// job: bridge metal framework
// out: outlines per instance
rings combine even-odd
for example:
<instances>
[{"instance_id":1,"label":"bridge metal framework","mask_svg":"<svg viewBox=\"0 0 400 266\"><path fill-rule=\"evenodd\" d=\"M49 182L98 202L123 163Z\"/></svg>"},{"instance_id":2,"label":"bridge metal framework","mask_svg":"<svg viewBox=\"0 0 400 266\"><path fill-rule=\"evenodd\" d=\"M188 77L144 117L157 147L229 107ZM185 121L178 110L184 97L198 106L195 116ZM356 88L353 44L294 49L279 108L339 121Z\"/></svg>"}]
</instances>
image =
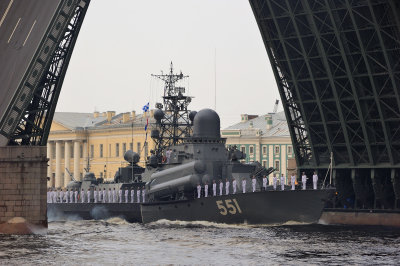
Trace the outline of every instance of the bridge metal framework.
<instances>
[{"instance_id":1,"label":"bridge metal framework","mask_svg":"<svg viewBox=\"0 0 400 266\"><path fill-rule=\"evenodd\" d=\"M52 19L34 56L7 109L0 124L0 134L8 139L8 145L46 146L46 144L56 106L67 69L77 38L90 2L90 0L69 0L60 2Z\"/></svg>"},{"instance_id":2,"label":"bridge metal framework","mask_svg":"<svg viewBox=\"0 0 400 266\"><path fill-rule=\"evenodd\" d=\"M250 0L251 5L269 57L283 104L294 148L299 173L305 171L309 173L316 170L321 178L326 174L333 154L333 178L338 191L339 204L360 208L400 208L400 2L393 0Z\"/></svg>"}]
</instances>

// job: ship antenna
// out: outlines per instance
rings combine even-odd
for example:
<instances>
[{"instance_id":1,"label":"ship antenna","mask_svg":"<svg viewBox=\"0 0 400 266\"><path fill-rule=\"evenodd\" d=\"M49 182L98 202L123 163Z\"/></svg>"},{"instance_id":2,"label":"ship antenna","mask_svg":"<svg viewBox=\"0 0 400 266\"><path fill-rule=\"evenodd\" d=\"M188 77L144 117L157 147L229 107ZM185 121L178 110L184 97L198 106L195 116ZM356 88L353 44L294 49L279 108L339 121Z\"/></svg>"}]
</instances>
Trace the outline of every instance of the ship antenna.
<instances>
[{"instance_id":1,"label":"ship antenna","mask_svg":"<svg viewBox=\"0 0 400 266\"><path fill-rule=\"evenodd\" d=\"M160 163L162 160L163 153L168 147L182 143L184 139L190 136L192 131L192 124L190 120L188 107L193 97L185 96L186 89L182 86L178 86L178 82L189 77L180 72L181 73L174 73L173 63L171 61L170 66L169 73L167 74L156 75L152 74L152 76L157 78L164 82L163 103L157 103L156 108L163 111L163 118L156 123L157 129L159 131L157 135L152 135L152 137L155 142L155 153Z\"/></svg>"},{"instance_id":2,"label":"ship antenna","mask_svg":"<svg viewBox=\"0 0 400 266\"><path fill-rule=\"evenodd\" d=\"M216 110L217 100L217 82L216 77L217 73L216 66L217 62L216 64L216 49L215 47L214 60L214 109L216 112L217 108Z\"/></svg>"}]
</instances>

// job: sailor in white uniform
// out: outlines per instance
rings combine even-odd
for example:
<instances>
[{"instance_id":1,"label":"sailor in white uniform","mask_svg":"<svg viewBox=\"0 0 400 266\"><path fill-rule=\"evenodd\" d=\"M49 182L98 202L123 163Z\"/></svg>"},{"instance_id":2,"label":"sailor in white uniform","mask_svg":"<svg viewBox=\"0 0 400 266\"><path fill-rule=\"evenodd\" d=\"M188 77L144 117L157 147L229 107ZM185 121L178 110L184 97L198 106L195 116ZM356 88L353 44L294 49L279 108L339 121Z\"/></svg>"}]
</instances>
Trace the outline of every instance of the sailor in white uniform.
<instances>
[{"instance_id":1,"label":"sailor in white uniform","mask_svg":"<svg viewBox=\"0 0 400 266\"><path fill-rule=\"evenodd\" d=\"M134 203L134 196L135 192L134 188L131 188L131 203Z\"/></svg>"},{"instance_id":2,"label":"sailor in white uniform","mask_svg":"<svg viewBox=\"0 0 400 266\"><path fill-rule=\"evenodd\" d=\"M50 189L48 189L47 192L47 203L51 203L50 200Z\"/></svg>"},{"instance_id":3,"label":"sailor in white uniform","mask_svg":"<svg viewBox=\"0 0 400 266\"><path fill-rule=\"evenodd\" d=\"M93 192L94 196L94 203L97 203L98 201L98 193L97 188L94 188L94 194Z\"/></svg>"},{"instance_id":4,"label":"sailor in white uniform","mask_svg":"<svg viewBox=\"0 0 400 266\"><path fill-rule=\"evenodd\" d=\"M56 203L55 189L54 191L54 189L50 191L50 195L51 201L52 203Z\"/></svg>"},{"instance_id":5,"label":"sailor in white uniform","mask_svg":"<svg viewBox=\"0 0 400 266\"><path fill-rule=\"evenodd\" d=\"M306 183L308 178L307 177L305 174L305 172L303 172L302 175L302 189L305 190L306 190Z\"/></svg>"},{"instance_id":6,"label":"sailor in white uniform","mask_svg":"<svg viewBox=\"0 0 400 266\"><path fill-rule=\"evenodd\" d=\"M107 193L106 189L104 188L103 187L102 196L102 202L105 203L106 203Z\"/></svg>"},{"instance_id":7,"label":"sailor in white uniform","mask_svg":"<svg viewBox=\"0 0 400 266\"><path fill-rule=\"evenodd\" d=\"M70 197L69 203L73 203L74 201L74 192L72 188L69 193L69 197Z\"/></svg>"},{"instance_id":8,"label":"sailor in white uniform","mask_svg":"<svg viewBox=\"0 0 400 266\"><path fill-rule=\"evenodd\" d=\"M59 195L59 199L60 203L63 203L64 199L64 192L61 188Z\"/></svg>"},{"instance_id":9,"label":"sailor in white uniform","mask_svg":"<svg viewBox=\"0 0 400 266\"><path fill-rule=\"evenodd\" d=\"M108 203L111 203L112 201L112 193L111 188L109 188L107 200Z\"/></svg>"},{"instance_id":10,"label":"sailor in white uniform","mask_svg":"<svg viewBox=\"0 0 400 266\"><path fill-rule=\"evenodd\" d=\"M137 188L137 202L140 203L140 188Z\"/></svg>"},{"instance_id":11,"label":"sailor in white uniform","mask_svg":"<svg viewBox=\"0 0 400 266\"><path fill-rule=\"evenodd\" d=\"M69 191L70 190L66 189L65 196L65 202L68 203L69 201Z\"/></svg>"},{"instance_id":12,"label":"sailor in white uniform","mask_svg":"<svg viewBox=\"0 0 400 266\"><path fill-rule=\"evenodd\" d=\"M277 187L277 180L278 180L275 173L274 175L273 173L273 187L275 191Z\"/></svg>"},{"instance_id":13,"label":"sailor in white uniform","mask_svg":"<svg viewBox=\"0 0 400 266\"><path fill-rule=\"evenodd\" d=\"M266 191L267 187L267 178L264 174L263 179L263 190Z\"/></svg>"},{"instance_id":14,"label":"sailor in white uniform","mask_svg":"<svg viewBox=\"0 0 400 266\"><path fill-rule=\"evenodd\" d=\"M221 179L220 181L219 188L219 195L222 196L223 187L223 183Z\"/></svg>"},{"instance_id":15,"label":"sailor in white uniform","mask_svg":"<svg viewBox=\"0 0 400 266\"><path fill-rule=\"evenodd\" d=\"M119 203L122 203L122 190L120 187L119 192Z\"/></svg>"},{"instance_id":16,"label":"sailor in white uniform","mask_svg":"<svg viewBox=\"0 0 400 266\"><path fill-rule=\"evenodd\" d=\"M236 194L237 184L237 182L235 178L234 177L232 182L233 190L233 194Z\"/></svg>"},{"instance_id":17,"label":"sailor in white uniform","mask_svg":"<svg viewBox=\"0 0 400 266\"><path fill-rule=\"evenodd\" d=\"M53 202L56 203L58 202L58 190L55 189L53 195Z\"/></svg>"},{"instance_id":18,"label":"sailor in white uniform","mask_svg":"<svg viewBox=\"0 0 400 266\"><path fill-rule=\"evenodd\" d=\"M229 195L229 189L230 183L228 179L226 179L225 185L226 195Z\"/></svg>"},{"instance_id":19,"label":"sailor in white uniform","mask_svg":"<svg viewBox=\"0 0 400 266\"><path fill-rule=\"evenodd\" d=\"M216 194L217 188L215 180L213 180L213 195L215 198Z\"/></svg>"},{"instance_id":20,"label":"sailor in white uniform","mask_svg":"<svg viewBox=\"0 0 400 266\"><path fill-rule=\"evenodd\" d=\"M101 203L102 201L102 192L101 188L99 188L98 193L98 202Z\"/></svg>"},{"instance_id":21,"label":"sailor in white uniform","mask_svg":"<svg viewBox=\"0 0 400 266\"><path fill-rule=\"evenodd\" d=\"M295 190L296 177L295 174L292 174L291 177L291 190Z\"/></svg>"},{"instance_id":22,"label":"sailor in white uniform","mask_svg":"<svg viewBox=\"0 0 400 266\"><path fill-rule=\"evenodd\" d=\"M125 199L125 203L128 203L128 199L129 191L128 189L125 189L125 195L124 193Z\"/></svg>"},{"instance_id":23,"label":"sailor in white uniform","mask_svg":"<svg viewBox=\"0 0 400 266\"><path fill-rule=\"evenodd\" d=\"M115 188L112 190L112 201L113 203L117 203L117 196Z\"/></svg>"},{"instance_id":24,"label":"sailor in white uniform","mask_svg":"<svg viewBox=\"0 0 400 266\"><path fill-rule=\"evenodd\" d=\"M198 182L197 189L197 198L200 198L201 194L201 186Z\"/></svg>"},{"instance_id":25,"label":"sailor in white uniform","mask_svg":"<svg viewBox=\"0 0 400 266\"><path fill-rule=\"evenodd\" d=\"M246 191L246 178L243 178L242 181L242 190L244 194Z\"/></svg>"},{"instance_id":26,"label":"sailor in white uniform","mask_svg":"<svg viewBox=\"0 0 400 266\"><path fill-rule=\"evenodd\" d=\"M281 189L282 190L284 190L285 183L285 179L286 179L284 175L282 174L280 179Z\"/></svg>"},{"instance_id":27,"label":"sailor in white uniform","mask_svg":"<svg viewBox=\"0 0 400 266\"><path fill-rule=\"evenodd\" d=\"M83 188L82 188L80 196L81 198L81 203L84 203L84 195L85 193Z\"/></svg>"},{"instance_id":28,"label":"sailor in white uniform","mask_svg":"<svg viewBox=\"0 0 400 266\"><path fill-rule=\"evenodd\" d=\"M142 202L145 203L145 193L146 195L145 187L143 187L142 190Z\"/></svg>"},{"instance_id":29,"label":"sailor in white uniform","mask_svg":"<svg viewBox=\"0 0 400 266\"><path fill-rule=\"evenodd\" d=\"M317 189L318 175L317 176L316 172L314 172L313 177L313 189L316 190Z\"/></svg>"},{"instance_id":30,"label":"sailor in white uniform","mask_svg":"<svg viewBox=\"0 0 400 266\"><path fill-rule=\"evenodd\" d=\"M87 202L90 203L91 201L91 192L90 188L88 188L87 193Z\"/></svg>"},{"instance_id":31,"label":"sailor in white uniform","mask_svg":"<svg viewBox=\"0 0 400 266\"><path fill-rule=\"evenodd\" d=\"M256 190L256 179L254 175L252 178L252 192L255 192Z\"/></svg>"},{"instance_id":32,"label":"sailor in white uniform","mask_svg":"<svg viewBox=\"0 0 400 266\"><path fill-rule=\"evenodd\" d=\"M308 179L305 173L303 171L303 175L301 177L301 183L303 183L303 190L306 190L307 186L307 179Z\"/></svg>"},{"instance_id":33,"label":"sailor in white uniform","mask_svg":"<svg viewBox=\"0 0 400 266\"><path fill-rule=\"evenodd\" d=\"M74 202L77 203L78 203L78 191L79 190L75 189L74 194Z\"/></svg>"},{"instance_id":34,"label":"sailor in white uniform","mask_svg":"<svg viewBox=\"0 0 400 266\"><path fill-rule=\"evenodd\" d=\"M205 197L208 197L208 184L206 181L204 188Z\"/></svg>"}]
</instances>

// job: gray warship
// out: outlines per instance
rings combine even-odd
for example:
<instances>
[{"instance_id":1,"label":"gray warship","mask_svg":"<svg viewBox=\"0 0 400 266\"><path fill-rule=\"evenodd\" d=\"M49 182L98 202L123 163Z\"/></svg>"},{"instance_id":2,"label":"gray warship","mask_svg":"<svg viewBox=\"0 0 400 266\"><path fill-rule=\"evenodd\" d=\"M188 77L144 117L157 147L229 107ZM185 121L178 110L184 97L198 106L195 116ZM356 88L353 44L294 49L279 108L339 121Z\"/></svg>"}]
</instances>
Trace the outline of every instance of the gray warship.
<instances>
[{"instance_id":1,"label":"gray warship","mask_svg":"<svg viewBox=\"0 0 400 266\"><path fill-rule=\"evenodd\" d=\"M160 220L203 221L232 224L281 224L287 222L313 223L318 222L325 204L333 197L334 189L302 190L290 190L288 186L283 190L273 190L271 186L262 191L262 178L274 172L273 168L266 169L259 163L241 163L246 155L235 147L226 147L225 139L220 136L220 118L214 110L204 108L198 112L187 109L193 97L185 96L185 87L180 87L175 84L186 77L182 73L174 74L172 64L168 74L154 75L165 82L163 103L157 103L154 115L156 122L151 132L151 136L156 145L147 159L146 168L138 167L139 155L129 150L124 157L130 164L118 170L113 183L105 184L95 179L93 175L88 174L82 183L71 183L83 190L93 187L101 189L138 189L145 187L145 202L135 202L129 199L127 203L87 203L48 203L48 215L61 217L71 215L76 215L84 219L102 219L110 217L122 217L131 222L139 222L148 223ZM223 182L223 192L213 196L213 182L218 183ZM232 186L225 188L225 181L232 183L235 179L237 186L235 194ZM252 192L252 178L256 178L256 191ZM210 193L206 195L204 188L207 183ZM198 186L202 187L200 197L197 190Z\"/></svg>"}]
</instances>

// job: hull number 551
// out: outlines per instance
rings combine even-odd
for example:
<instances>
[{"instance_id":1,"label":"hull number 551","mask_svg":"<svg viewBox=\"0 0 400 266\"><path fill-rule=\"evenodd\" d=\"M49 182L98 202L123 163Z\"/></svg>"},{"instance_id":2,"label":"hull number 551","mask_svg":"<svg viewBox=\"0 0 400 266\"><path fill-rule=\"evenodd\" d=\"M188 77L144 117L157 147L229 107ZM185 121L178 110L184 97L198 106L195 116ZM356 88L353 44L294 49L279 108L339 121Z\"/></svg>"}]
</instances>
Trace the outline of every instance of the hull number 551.
<instances>
[{"instance_id":1,"label":"hull number 551","mask_svg":"<svg viewBox=\"0 0 400 266\"><path fill-rule=\"evenodd\" d=\"M224 201L221 200L217 201L216 202L216 203L221 215L226 215L229 213L233 215L238 213L242 213L241 209L236 199L228 199Z\"/></svg>"}]
</instances>

